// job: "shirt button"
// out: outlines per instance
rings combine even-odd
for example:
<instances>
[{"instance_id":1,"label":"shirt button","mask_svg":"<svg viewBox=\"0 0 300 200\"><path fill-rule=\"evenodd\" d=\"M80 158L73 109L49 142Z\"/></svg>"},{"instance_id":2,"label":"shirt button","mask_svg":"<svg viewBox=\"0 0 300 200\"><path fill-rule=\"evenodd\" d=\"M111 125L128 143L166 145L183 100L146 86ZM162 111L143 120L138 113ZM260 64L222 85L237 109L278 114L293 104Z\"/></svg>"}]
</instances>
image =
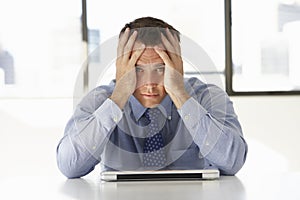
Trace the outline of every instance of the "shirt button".
<instances>
[{"instance_id":1,"label":"shirt button","mask_svg":"<svg viewBox=\"0 0 300 200\"><path fill-rule=\"evenodd\" d=\"M117 117L113 117L113 121L116 122L118 121L118 118Z\"/></svg>"},{"instance_id":2,"label":"shirt button","mask_svg":"<svg viewBox=\"0 0 300 200\"><path fill-rule=\"evenodd\" d=\"M189 115L185 115L184 119L185 117L185 120L188 120L189 119Z\"/></svg>"}]
</instances>

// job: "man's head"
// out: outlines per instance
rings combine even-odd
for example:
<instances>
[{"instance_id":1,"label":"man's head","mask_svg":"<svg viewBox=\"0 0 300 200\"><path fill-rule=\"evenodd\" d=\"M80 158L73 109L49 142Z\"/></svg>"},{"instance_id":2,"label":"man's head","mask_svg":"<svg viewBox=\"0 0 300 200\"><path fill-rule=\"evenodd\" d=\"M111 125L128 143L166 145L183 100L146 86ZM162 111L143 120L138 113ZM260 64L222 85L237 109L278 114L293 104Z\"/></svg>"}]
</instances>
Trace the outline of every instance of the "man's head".
<instances>
[{"instance_id":1,"label":"man's head","mask_svg":"<svg viewBox=\"0 0 300 200\"><path fill-rule=\"evenodd\" d=\"M180 40L180 33L172 26L162 20L156 18L150 17L144 17L136 19L135 20L125 25L120 32L119 36L119 38L121 34L125 32L126 28L130 28L130 35L136 30L138 31L138 35L136 41L137 41L141 42L147 46L149 45L152 46L162 44L161 37L161 33L167 36L166 33L166 28L168 28L174 36L175 34L178 39L179 42Z\"/></svg>"},{"instance_id":2,"label":"man's head","mask_svg":"<svg viewBox=\"0 0 300 200\"><path fill-rule=\"evenodd\" d=\"M166 91L164 87L164 74L165 64L162 59L157 53L154 49L154 46L158 46L161 48L165 49L162 40L162 34L167 38L166 28L168 28L173 35L180 41L180 33L173 27L162 20L150 17L144 17L135 20L125 25L123 29L121 30L120 35L128 28L130 29L130 36L136 29L137 33L137 37L135 43L135 47L132 49L138 48L139 44L144 44L146 47L136 63L136 70L137 84L135 92L133 94L139 101L144 107L154 107L162 101L166 95Z\"/></svg>"}]
</instances>

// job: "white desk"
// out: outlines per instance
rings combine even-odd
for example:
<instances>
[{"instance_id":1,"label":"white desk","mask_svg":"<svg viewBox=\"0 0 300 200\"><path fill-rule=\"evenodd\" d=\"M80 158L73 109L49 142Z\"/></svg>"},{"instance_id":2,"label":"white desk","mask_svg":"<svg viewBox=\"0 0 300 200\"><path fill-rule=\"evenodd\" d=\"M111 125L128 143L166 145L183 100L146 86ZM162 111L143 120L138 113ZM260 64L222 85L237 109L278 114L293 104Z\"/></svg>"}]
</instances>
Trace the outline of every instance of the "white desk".
<instances>
[{"instance_id":1,"label":"white desk","mask_svg":"<svg viewBox=\"0 0 300 200\"><path fill-rule=\"evenodd\" d=\"M232 200L239 199L244 199L245 193L244 187L238 178L234 177L223 177L217 181L164 181L160 182L156 181L148 182L120 182L118 183L114 182L98 183L96 184L88 182L84 180L70 180L66 181L61 190L67 195L76 199L87 199L85 194L90 194L89 199L125 199L161 200L171 199L174 200L199 200L199 197L206 199L214 199L227 198ZM232 198L232 192L235 193L235 198ZM81 191L83 192L76 193L76 191Z\"/></svg>"},{"instance_id":2,"label":"white desk","mask_svg":"<svg viewBox=\"0 0 300 200\"><path fill-rule=\"evenodd\" d=\"M0 199L33 199L70 200L128 200L164 200L168 199L175 200L243 200L257 200L261 199L266 200L280 200L284 199L293 200L300 200L300 173L285 173L276 175L254 176L242 176L222 177L218 180L210 181L167 181L159 182L155 181L147 182L100 182L97 177L80 179L72 179L68 180L61 176L45 177L12 177L6 178L0 180Z\"/></svg>"}]
</instances>

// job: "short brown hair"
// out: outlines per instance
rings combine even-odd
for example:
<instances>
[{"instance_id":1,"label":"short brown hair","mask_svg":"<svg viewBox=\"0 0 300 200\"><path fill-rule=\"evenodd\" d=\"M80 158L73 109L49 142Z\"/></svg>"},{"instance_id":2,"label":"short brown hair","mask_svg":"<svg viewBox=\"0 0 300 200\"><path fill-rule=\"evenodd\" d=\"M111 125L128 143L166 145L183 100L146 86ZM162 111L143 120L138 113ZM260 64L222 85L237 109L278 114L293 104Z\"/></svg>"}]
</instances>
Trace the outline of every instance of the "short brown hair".
<instances>
[{"instance_id":1,"label":"short brown hair","mask_svg":"<svg viewBox=\"0 0 300 200\"><path fill-rule=\"evenodd\" d=\"M140 41L146 45L155 45L160 44L162 43L161 38L161 33L163 33L166 37L166 28L168 28L172 34L176 36L179 42L180 40L180 33L172 26L160 19L155 18L151 17L143 17L141 18L135 19L135 20L125 25L120 32L119 36L120 38L121 34L125 32L126 28L130 28L130 35L132 34L134 30L138 31L137 41Z\"/></svg>"}]
</instances>

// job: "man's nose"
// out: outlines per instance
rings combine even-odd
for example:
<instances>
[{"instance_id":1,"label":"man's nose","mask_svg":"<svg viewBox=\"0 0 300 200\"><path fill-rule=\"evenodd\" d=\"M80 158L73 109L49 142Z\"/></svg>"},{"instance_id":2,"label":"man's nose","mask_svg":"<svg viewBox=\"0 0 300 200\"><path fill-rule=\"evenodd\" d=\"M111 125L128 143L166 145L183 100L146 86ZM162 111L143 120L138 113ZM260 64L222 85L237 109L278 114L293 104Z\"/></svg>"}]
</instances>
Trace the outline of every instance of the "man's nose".
<instances>
[{"instance_id":1,"label":"man's nose","mask_svg":"<svg viewBox=\"0 0 300 200\"><path fill-rule=\"evenodd\" d=\"M144 79L144 83L147 84L157 85L161 83L162 79L161 81L162 77L161 77L154 72L148 72L146 73L145 74Z\"/></svg>"},{"instance_id":2,"label":"man's nose","mask_svg":"<svg viewBox=\"0 0 300 200\"><path fill-rule=\"evenodd\" d=\"M154 77L152 73L150 72L146 72L144 75L143 79L144 79L145 84L151 84L154 80L153 79Z\"/></svg>"},{"instance_id":3,"label":"man's nose","mask_svg":"<svg viewBox=\"0 0 300 200\"><path fill-rule=\"evenodd\" d=\"M144 87L146 88L147 92L152 93L154 88L158 85L157 84L151 83L147 84L145 84Z\"/></svg>"}]
</instances>

